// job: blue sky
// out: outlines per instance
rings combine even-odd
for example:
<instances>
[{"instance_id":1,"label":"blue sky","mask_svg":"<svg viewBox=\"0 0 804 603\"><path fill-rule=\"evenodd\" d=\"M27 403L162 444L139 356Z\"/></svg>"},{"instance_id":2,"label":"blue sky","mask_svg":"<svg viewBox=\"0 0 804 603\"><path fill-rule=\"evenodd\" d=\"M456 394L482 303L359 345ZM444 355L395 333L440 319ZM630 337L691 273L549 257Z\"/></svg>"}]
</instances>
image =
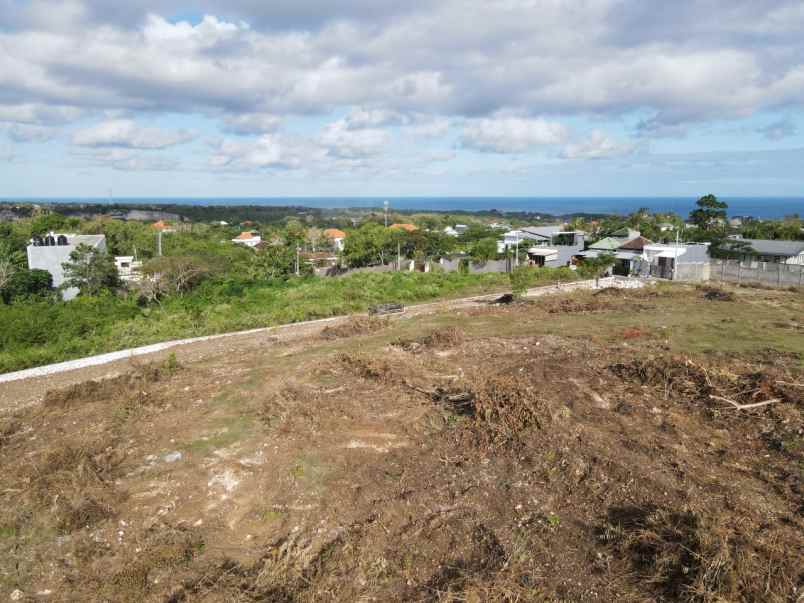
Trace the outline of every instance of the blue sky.
<instances>
[{"instance_id":1,"label":"blue sky","mask_svg":"<svg viewBox=\"0 0 804 603\"><path fill-rule=\"evenodd\" d=\"M251 0L217 0L144 2L0 0L0 196L243 196L521 195L532 196L694 196L711 192L725 196L804 196L804 3L787 1L695 0L680 3L616 0L358 0L255 3Z\"/></svg>"}]
</instances>

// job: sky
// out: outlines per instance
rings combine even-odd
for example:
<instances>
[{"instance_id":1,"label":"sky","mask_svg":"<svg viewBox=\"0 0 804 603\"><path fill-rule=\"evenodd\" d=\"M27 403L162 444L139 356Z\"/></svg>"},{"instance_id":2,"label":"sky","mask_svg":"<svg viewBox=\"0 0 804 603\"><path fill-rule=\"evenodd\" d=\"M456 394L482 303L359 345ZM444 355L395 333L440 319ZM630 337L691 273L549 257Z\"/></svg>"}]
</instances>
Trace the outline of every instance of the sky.
<instances>
[{"instance_id":1,"label":"sky","mask_svg":"<svg viewBox=\"0 0 804 603\"><path fill-rule=\"evenodd\" d=\"M0 0L0 197L452 196L697 196L710 193L726 196L804 196L804 3L800 0L345 0L161 0Z\"/></svg>"}]
</instances>

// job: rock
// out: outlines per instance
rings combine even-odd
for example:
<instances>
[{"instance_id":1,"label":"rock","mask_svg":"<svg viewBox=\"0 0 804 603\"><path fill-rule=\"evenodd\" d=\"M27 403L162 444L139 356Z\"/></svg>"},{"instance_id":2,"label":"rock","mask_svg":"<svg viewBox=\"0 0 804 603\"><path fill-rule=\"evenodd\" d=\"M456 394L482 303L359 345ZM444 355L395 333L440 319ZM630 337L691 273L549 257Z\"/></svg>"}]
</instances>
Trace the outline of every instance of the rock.
<instances>
[{"instance_id":1,"label":"rock","mask_svg":"<svg viewBox=\"0 0 804 603\"><path fill-rule=\"evenodd\" d=\"M11 592L10 597L9 597L11 601L20 601L25 597L24 592L19 589L15 589L15 590Z\"/></svg>"},{"instance_id":2,"label":"rock","mask_svg":"<svg viewBox=\"0 0 804 603\"><path fill-rule=\"evenodd\" d=\"M182 459L183 455L180 451L174 451L164 455L163 460L167 463L171 463L176 462Z\"/></svg>"}]
</instances>

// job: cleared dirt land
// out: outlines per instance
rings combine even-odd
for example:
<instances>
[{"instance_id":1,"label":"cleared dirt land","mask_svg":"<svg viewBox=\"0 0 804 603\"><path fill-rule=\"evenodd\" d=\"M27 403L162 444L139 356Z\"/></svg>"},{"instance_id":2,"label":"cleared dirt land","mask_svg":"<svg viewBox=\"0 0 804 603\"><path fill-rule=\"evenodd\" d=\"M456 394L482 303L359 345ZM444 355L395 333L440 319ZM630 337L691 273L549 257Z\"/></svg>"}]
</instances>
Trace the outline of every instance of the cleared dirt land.
<instances>
[{"instance_id":1,"label":"cleared dirt land","mask_svg":"<svg viewBox=\"0 0 804 603\"><path fill-rule=\"evenodd\" d=\"M105 601L799 601L804 593L804 306L802 293L733 288L727 292L663 285L655 289L585 292L506 305L469 307L393 320L357 319L297 338L223 348L218 352L131 366L117 377L50 390L42 403L0 414L0 600Z\"/></svg>"}]
</instances>

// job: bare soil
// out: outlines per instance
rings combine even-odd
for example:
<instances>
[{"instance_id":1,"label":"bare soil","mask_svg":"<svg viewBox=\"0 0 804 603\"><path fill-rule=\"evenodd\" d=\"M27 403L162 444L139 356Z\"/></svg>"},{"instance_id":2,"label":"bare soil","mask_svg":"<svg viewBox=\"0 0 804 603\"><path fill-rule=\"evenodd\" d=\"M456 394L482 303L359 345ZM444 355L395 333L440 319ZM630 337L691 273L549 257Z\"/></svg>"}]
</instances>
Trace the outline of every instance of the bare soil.
<instances>
[{"instance_id":1,"label":"bare soil","mask_svg":"<svg viewBox=\"0 0 804 603\"><path fill-rule=\"evenodd\" d=\"M804 592L804 341L788 324L804 311L804 301L796 292L742 292L727 304L713 304L692 287L665 290L560 296L531 304L476 307L396 320L379 327L354 324L337 331L226 349L194 358L180 355L130 367L110 379L72 383L49 391L42 402L0 416L0 601L14 595L30 601L752 601L799 602ZM739 349L727 346L748 315L762 334Z\"/></svg>"}]
</instances>

